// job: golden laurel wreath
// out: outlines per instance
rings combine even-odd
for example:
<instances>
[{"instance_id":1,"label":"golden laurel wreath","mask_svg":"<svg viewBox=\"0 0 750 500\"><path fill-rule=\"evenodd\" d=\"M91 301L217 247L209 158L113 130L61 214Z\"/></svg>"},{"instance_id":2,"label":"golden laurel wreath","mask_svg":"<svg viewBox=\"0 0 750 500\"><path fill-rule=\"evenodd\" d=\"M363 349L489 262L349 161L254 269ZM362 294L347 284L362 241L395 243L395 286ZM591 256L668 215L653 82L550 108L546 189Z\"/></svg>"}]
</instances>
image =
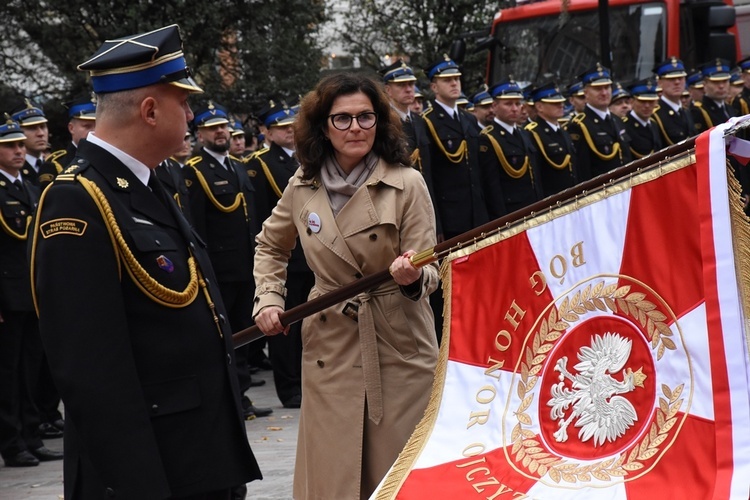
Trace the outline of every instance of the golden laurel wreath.
<instances>
[{"instance_id":1,"label":"golden laurel wreath","mask_svg":"<svg viewBox=\"0 0 750 500\"><path fill-rule=\"evenodd\" d=\"M529 394L537 383L544 361L555 342L570 325L568 322L575 322L588 311L620 311L638 321L651 339L651 347L657 351L657 360L661 359L666 349L675 350L677 345L670 338L673 334L664 322L667 318L652 302L645 300L646 294L638 292L629 293L631 286L606 285L602 280L592 288L591 283L582 291L577 291L571 300L566 296L558 309L553 303L548 317L542 320L530 346L526 346L525 360L521 362L521 369L517 392L522 402L514 413L518 420L511 433L511 455L532 473L542 477L549 473L550 478L557 483L564 481L571 483L592 481L592 477L604 481L610 480L612 476L626 476L629 471L635 471L645 467L639 460L648 460L658 453L659 447L667 438L669 432L677 421L677 414L684 400L680 398L685 384L672 389L663 384L655 421L646 435L629 453L594 464L567 463L560 457L545 451L537 439L535 433L522 427L533 423L526 411L534 400L534 394Z\"/></svg>"}]
</instances>

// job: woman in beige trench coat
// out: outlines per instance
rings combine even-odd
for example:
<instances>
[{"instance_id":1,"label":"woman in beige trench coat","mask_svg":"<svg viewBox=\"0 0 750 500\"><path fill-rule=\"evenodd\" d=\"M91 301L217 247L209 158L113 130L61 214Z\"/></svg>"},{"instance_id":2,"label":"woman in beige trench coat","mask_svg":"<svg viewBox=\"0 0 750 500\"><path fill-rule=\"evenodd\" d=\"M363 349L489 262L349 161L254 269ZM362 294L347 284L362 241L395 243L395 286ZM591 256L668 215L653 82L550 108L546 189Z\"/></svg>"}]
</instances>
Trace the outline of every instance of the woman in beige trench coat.
<instances>
[{"instance_id":1,"label":"woman in beige trench coat","mask_svg":"<svg viewBox=\"0 0 750 500\"><path fill-rule=\"evenodd\" d=\"M283 308L286 261L298 235L316 280L310 299L334 290L359 278L389 268L395 280L354 298L347 309L344 302L303 320L302 401L293 498L331 500L367 498L390 468L420 419L428 401L437 355L434 319L426 297L437 288L438 274L435 263L416 270L407 257L436 243L435 219L427 188L419 172L403 165L409 163L399 119L393 112L378 82L360 74L338 74L325 78L304 99L294 128L300 165L257 239L255 262L256 296L254 313L259 328L268 335L283 331L278 317Z\"/></svg>"}]
</instances>

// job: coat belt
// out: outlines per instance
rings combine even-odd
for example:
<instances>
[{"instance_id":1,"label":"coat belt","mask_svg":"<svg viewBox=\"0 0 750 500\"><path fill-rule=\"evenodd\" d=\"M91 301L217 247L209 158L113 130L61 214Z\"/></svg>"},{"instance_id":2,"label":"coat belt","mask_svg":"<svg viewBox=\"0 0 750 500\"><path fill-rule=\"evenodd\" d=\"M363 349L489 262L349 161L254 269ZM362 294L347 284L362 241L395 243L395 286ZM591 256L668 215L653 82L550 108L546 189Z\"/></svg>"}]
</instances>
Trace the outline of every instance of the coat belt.
<instances>
[{"instance_id":1,"label":"coat belt","mask_svg":"<svg viewBox=\"0 0 750 500\"><path fill-rule=\"evenodd\" d=\"M368 408L368 417L374 424L379 424L383 415L383 403L381 377L376 333L370 300L374 297L400 293L400 288L394 281L371 291L361 293L354 298L353 302L358 303L358 312L357 316L365 391ZM340 287L329 283L316 276L315 287L322 293L326 293Z\"/></svg>"}]
</instances>

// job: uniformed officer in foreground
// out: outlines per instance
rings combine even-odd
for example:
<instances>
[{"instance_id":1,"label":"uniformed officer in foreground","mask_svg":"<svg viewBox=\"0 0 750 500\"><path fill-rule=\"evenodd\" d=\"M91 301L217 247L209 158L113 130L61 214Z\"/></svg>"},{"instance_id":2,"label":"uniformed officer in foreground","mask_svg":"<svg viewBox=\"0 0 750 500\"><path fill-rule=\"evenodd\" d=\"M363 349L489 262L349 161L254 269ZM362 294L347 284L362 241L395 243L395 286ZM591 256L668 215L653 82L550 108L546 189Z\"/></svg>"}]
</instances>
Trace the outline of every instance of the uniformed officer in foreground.
<instances>
[{"instance_id":1,"label":"uniformed officer in foreground","mask_svg":"<svg viewBox=\"0 0 750 500\"><path fill-rule=\"evenodd\" d=\"M560 127L559 119L563 118L565 98L553 81L532 89L531 94L537 114L537 119L526 127L531 134L538 152L542 187L544 196L551 196L578 183L578 174L575 159L575 152L573 144L568 133Z\"/></svg>"},{"instance_id":2,"label":"uniformed officer in foreground","mask_svg":"<svg viewBox=\"0 0 750 500\"><path fill-rule=\"evenodd\" d=\"M621 166L631 161L629 142L621 119L611 114L608 108L611 98L612 81L608 69L599 64L580 75L584 90L586 105L583 112L576 116L566 125L576 150L579 179L582 182Z\"/></svg>"},{"instance_id":3,"label":"uniformed officer in foreground","mask_svg":"<svg viewBox=\"0 0 750 500\"><path fill-rule=\"evenodd\" d=\"M39 182L42 189L52 182L56 176L67 168L75 156L78 145L81 140L85 139L88 133L95 130L96 110L96 99L93 93L76 98L65 104L68 111L68 130L71 136L71 141L65 148L51 153L45 160L39 171Z\"/></svg>"},{"instance_id":4,"label":"uniformed officer in foreground","mask_svg":"<svg viewBox=\"0 0 750 500\"><path fill-rule=\"evenodd\" d=\"M686 70L681 60L673 57L658 64L653 70L658 79L659 85L662 89L662 94L659 98L658 106L653 115L653 119L659 130L662 143L665 146L673 145L692 136L694 128L690 114L682 105L681 97L686 88Z\"/></svg>"},{"instance_id":5,"label":"uniformed officer in foreground","mask_svg":"<svg viewBox=\"0 0 750 500\"><path fill-rule=\"evenodd\" d=\"M107 41L79 69L89 71L98 100L96 134L79 144L76 159L43 194L33 232L32 278L43 341L66 409L64 485L66 498L79 500L110 498L138 499L193 498L228 500L232 488L262 477L247 440L241 409L229 323L206 249L151 171L179 147L192 114L187 101L191 93L200 91L186 68L177 24L146 33Z\"/></svg>"}]
</instances>

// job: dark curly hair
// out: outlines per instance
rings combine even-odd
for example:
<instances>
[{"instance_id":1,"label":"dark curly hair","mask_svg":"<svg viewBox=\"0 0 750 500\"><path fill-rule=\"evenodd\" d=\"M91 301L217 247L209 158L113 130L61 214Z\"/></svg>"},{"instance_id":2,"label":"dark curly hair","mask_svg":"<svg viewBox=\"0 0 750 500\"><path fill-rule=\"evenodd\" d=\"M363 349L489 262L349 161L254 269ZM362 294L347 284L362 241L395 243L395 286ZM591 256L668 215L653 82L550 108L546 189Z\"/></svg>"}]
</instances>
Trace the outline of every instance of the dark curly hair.
<instances>
[{"instance_id":1,"label":"dark curly hair","mask_svg":"<svg viewBox=\"0 0 750 500\"><path fill-rule=\"evenodd\" d=\"M302 99L299 113L294 123L296 154L303 170L305 179L311 179L317 175L326 159L335 153L331 144L324 134L327 127L328 117L334 101L337 97L361 92L368 96L378 117L375 138L372 150L387 163L407 166L411 164L406 139L398 116L392 108L380 82L363 73L339 73L325 77Z\"/></svg>"}]
</instances>

